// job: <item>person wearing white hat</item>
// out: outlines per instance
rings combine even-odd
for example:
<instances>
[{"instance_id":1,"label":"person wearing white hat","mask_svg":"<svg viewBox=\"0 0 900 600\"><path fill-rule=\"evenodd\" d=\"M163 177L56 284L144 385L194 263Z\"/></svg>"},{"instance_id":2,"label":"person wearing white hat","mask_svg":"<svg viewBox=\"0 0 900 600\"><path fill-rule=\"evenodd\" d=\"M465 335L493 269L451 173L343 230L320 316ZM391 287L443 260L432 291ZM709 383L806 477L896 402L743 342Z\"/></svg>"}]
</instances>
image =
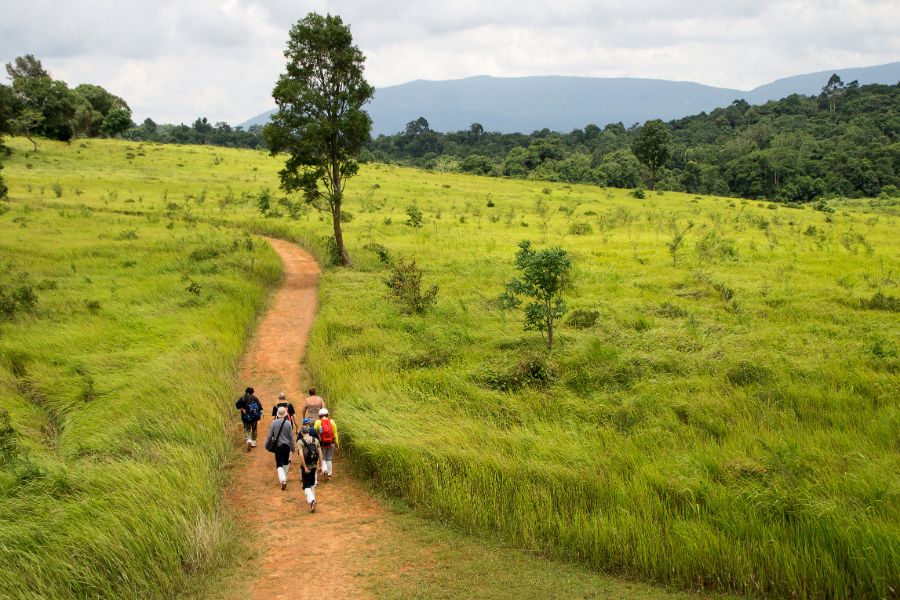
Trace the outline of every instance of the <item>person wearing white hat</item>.
<instances>
[{"instance_id":1,"label":"person wearing white hat","mask_svg":"<svg viewBox=\"0 0 900 600\"><path fill-rule=\"evenodd\" d=\"M314 427L318 434L322 450L322 471L329 481L333 474L333 461L334 451L339 442L338 430L335 422L330 418L328 409L323 407L319 411L319 418L315 423Z\"/></svg>"}]
</instances>

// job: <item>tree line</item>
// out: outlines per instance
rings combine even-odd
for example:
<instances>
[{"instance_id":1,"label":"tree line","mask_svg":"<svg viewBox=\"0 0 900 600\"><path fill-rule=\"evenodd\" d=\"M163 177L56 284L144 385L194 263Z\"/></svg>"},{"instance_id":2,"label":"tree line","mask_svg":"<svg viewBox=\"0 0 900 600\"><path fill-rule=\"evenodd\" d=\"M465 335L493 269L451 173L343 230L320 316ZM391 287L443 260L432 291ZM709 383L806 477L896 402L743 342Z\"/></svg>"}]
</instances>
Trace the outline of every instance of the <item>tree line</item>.
<instances>
[{"instance_id":1,"label":"tree line","mask_svg":"<svg viewBox=\"0 0 900 600\"><path fill-rule=\"evenodd\" d=\"M564 134L545 129L528 134L487 132L476 122L466 130L448 133L434 132L424 117L411 121L401 133L379 136L369 146L369 159L411 165L435 170L627 188L650 187L685 192L802 202L829 195L852 197L875 196L884 191L894 194L900 172L900 153L897 145L900 129L900 85L871 85L845 84L834 74L817 96L792 95L783 99L753 106L741 99L728 106L665 123L655 120L627 127L620 122L601 127L591 124Z\"/></svg>"}]
</instances>

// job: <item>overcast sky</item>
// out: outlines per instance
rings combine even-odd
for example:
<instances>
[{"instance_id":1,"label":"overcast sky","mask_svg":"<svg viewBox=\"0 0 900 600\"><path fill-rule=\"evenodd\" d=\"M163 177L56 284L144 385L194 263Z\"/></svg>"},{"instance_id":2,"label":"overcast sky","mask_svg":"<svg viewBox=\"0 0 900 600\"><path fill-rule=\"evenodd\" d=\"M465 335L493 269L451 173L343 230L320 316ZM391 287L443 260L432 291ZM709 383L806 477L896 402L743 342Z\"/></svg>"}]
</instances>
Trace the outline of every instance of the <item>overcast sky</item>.
<instances>
[{"instance_id":1,"label":"overcast sky","mask_svg":"<svg viewBox=\"0 0 900 600\"><path fill-rule=\"evenodd\" d=\"M269 94L285 60L282 53L290 26L310 11L341 15L367 59L365 76L377 88L419 79L453 79L476 75L512 76L549 75L647 77L691 81L746 90L780 77L835 68L867 66L900 60L900 0L694 0L686 3L669 0L380 0L376 1L204 0L30 0L23 2L0 0L0 58L4 63L23 53L35 54L54 77L75 84L96 83L128 100L137 122L148 116L159 122L191 122L199 115L236 124L274 106Z\"/></svg>"}]
</instances>

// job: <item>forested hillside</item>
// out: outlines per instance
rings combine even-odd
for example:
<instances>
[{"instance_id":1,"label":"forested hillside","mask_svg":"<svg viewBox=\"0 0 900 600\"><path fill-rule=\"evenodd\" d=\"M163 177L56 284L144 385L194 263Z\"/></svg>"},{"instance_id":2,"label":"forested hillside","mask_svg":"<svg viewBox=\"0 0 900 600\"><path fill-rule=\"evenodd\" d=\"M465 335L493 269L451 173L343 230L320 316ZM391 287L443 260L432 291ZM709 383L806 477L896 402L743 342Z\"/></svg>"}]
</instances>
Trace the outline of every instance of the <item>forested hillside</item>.
<instances>
[{"instance_id":1,"label":"forested hillside","mask_svg":"<svg viewBox=\"0 0 900 600\"><path fill-rule=\"evenodd\" d=\"M834 76L817 96L793 95L755 107L742 100L725 107L667 123L666 160L656 175L658 189L791 201L808 201L821 196L859 197L896 194L900 169L900 109L900 85L846 85ZM588 183L621 188L639 187L647 183L648 171L631 150L643 127L614 123L601 128L594 124L562 134L545 129L528 135L489 133L475 122L468 130L444 134L430 130L425 118L410 122L404 131L391 136L379 136L371 145L373 160L391 161L443 171L458 171L539 180Z\"/></svg>"}]
</instances>

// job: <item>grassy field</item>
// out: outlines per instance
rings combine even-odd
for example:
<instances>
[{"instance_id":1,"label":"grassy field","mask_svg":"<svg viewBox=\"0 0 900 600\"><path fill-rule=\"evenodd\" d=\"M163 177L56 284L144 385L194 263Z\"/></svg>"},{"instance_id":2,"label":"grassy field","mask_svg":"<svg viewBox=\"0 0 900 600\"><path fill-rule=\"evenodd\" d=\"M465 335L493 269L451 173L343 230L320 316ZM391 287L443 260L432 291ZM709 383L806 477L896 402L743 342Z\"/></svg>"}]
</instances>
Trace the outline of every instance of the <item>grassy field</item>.
<instances>
[{"instance_id":1,"label":"grassy field","mask_svg":"<svg viewBox=\"0 0 900 600\"><path fill-rule=\"evenodd\" d=\"M323 273L320 312L310 343L308 366L331 404L359 471L427 515L448 519L475 532L491 531L514 544L603 570L684 587L783 597L892 597L900 580L900 358L898 206L890 201L833 202L834 212L793 209L766 203L665 193L635 200L624 191L424 172L370 164L349 184L346 229L354 267ZM204 230L207 223L236 227L216 234L240 240L241 230L270 233L303 243L322 258L328 220L277 200L277 159L255 152L90 140L66 146L45 142L38 154L27 154L27 142L11 140L15 152L5 165L15 212L30 206L98 209L136 214L163 233ZM576 273L566 301L596 323L562 327L552 356L546 355L539 334L522 332L520 314L498 310L496 299L511 276L516 244L523 239L568 250ZM388 270L377 251L415 260L440 289L437 306L424 316L405 316L386 298ZM254 206L267 187L277 214L261 217ZM407 226L406 208L414 203L425 215L422 228ZM676 232L687 231L674 259L669 249Z\"/></svg>"},{"instance_id":2,"label":"grassy field","mask_svg":"<svg viewBox=\"0 0 900 600\"><path fill-rule=\"evenodd\" d=\"M224 428L234 390L233 373L247 335L281 271L271 248L202 224L168 226L165 220L40 207L26 200L1 203L0 278L6 307L12 307L0 322L0 439L0 594L5 598L161 598L183 593L233 541L228 522L219 517L224 463L233 445Z\"/></svg>"}]
</instances>

